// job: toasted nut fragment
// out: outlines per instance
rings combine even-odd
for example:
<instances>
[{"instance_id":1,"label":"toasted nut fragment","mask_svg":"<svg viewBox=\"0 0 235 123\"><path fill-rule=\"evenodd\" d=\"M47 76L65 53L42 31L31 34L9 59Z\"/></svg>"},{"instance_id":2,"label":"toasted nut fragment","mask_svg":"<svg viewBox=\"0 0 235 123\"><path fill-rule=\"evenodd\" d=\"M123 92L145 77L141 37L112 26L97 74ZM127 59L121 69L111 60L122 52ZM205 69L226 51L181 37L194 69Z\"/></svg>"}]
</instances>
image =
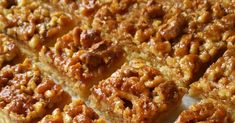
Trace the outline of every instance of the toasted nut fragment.
<instances>
[{"instance_id":1,"label":"toasted nut fragment","mask_svg":"<svg viewBox=\"0 0 235 123\"><path fill-rule=\"evenodd\" d=\"M206 11L207 12L204 12L200 17L199 15L198 21L201 23L206 23L210 21L211 17L210 13Z\"/></svg>"},{"instance_id":2,"label":"toasted nut fragment","mask_svg":"<svg viewBox=\"0 0 235 123\"><path fill-rule=\"evenodd\" d=\"M34 35L32 39L30 40L29 45L31 48L35 49L40 43L40 39L39 35Z\"/></svg>"},{"instance_id":3,"label":"toasted nut fragment","mask_svg":"<svg viewBox=\"0 0 235 123\"><path fill-rule=\"evenodd\" d=\"M145 15L150 18L158 18L163 16L164 14L164 12L162 8L162 5L154 3L152 0L151 2L149 2L144 12Z\"/></svg>"},{"instance_id":4,"label":"toasted nut fragment","mask_svg":"<svg viewBox=\"0 0 235 123\"><path fill-rule=\"evenodd\" d=\"M101 41L100 34L101 33L97 30L85 30L87 31L83 31L81 34L81 38L80 36L81 39L80 40L81 44L85 49L90 48L93 44L98 42Z\"/></svg>"},{"instance_id":5,"label":"toasted nut fragment","mask_svg":"<svg viewBox=\"0 0 235 123\"><path fill-rule=\"evenodd\" d=\"M179 14L173 17L169 20L168 21L164 26L162 26L160 30L159 31L159 32L164 39L166 40L170 40L175 38L182 32L185 25L186 25L186 21L184 17L182 16L184 15Z\"/></svg>"},{"instance_id":6,"label":"toasted nut fragment","mask_svg":"<svg viewBox=\"0 0 235 123\"><path fill-rule=\"evenodd\" d=\"M172 49L171 50L171 45L169 41L165 41L167 42L157 42L155 46L155 50L164 54L165 53L169 53Z\"/></svg>"}]
</instances>

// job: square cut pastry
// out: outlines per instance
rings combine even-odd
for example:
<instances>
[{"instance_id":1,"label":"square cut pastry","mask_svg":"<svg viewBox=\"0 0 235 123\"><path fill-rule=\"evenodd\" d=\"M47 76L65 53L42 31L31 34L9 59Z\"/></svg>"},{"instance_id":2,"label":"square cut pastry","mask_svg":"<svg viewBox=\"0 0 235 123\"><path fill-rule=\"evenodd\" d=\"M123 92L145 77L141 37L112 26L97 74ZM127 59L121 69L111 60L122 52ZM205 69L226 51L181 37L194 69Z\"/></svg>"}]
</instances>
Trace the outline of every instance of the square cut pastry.
<instances>
[{"instance_id":1,"label":"square cut pastry","mask_svg":"<svg viewBox=\"0 0 235 123\"><path fill-rule=\"evenodd\" d=\"M209 99L205 99L189 107L190 108L184 111L180 114L175 122L176 123L234 123L235 121L235 110L230 107L218 101L208 98Z\"/></svg>"},{"instance_id":2,"label":"square cut pastry","mask_svg":"<svg viewBox=\"0 0 235 123\"><path fill-rule=\"evenodd\" d=\"M92 108L87 107L85 103L80 100L77 100L65 106L63 110L58 109L58 108L53 111L51 115L47 115L38 123L107 123L101 118L99 118L98 114L91 109Z\"/></svg>"},{"instance_id":3,"label":"square cut pastry","mask_svg":"<svg viewBox=\"0 0 235 123\"><path fill-rule=\"evenodd\" d=\"M150 39L148 43L144 43L141 45L150 45L150 48L144 48L147 49L151 49L151 52L155 54L157 57L161 57L165 58L165 63L166 67L164 69L160 69L160 71L166 71L166 76L171 77L175 80L182 80L184 82L181 84L188 86L192 82L200 77L204 72L208 65L214 62L220 56L226 51L227 45L232 47L234 39L235 29L235 25L234 2L219 2L207 0L208 1L193 0L195 1L185 0L184 2L176 3L164 17L163 21L157 28L156 34Z\"/></svg>"},{"instance_id":4,"label":"square cut pastry","mask_svg":"<svg viewBox=\"0 0 235 123\"><path fill-rule=\"evenodd\" d=\"M57 9L54 6L50 5L38 0L37 1L29 0L4 0L5 2L5 9L4 6L2 10L0 13L0 32L3 32L23 42L33 49L40 49L40 47L44 44L51 42L64 33L65 33L69 30L75 25L76 21L76 19L70 14Z\"/></svg>"},{"instance_id":5,"label":"square cut pastry","mask_svg":"<svg viewBox=\"0 0 235 123\"><path fill-rule=\"evenodd\" d=\"M126 64L123 65L122 68L113 73L112 76L102 81L97 85L92 88L92 93L90 97L91 105L93 106L101 112L105 113L105 114L111 121L116 122L138 123L141 122L159 122L166 117L168 112L175 110L180 103L183 95L185 91L185 89L177 87L173 81L166 81L159 71L147 65L146 62L140 59L135 59Z\"/></svg>"},{"instance_id":6,"label":"square cut pastry","mask_svg":"<svg viewBox=\"0 0 235 123\"><path fill-rule=\"evenodd\" d=\"M213 98L219 100L226 101L234 105L235 105L235 51L234 49L230 49L228 50L227 50L221 58L220 58L213 64L209 67L203 76L200 80L192 84L191 84L189 92L190 95L195 97L202 98L209 98L207 97Z\"/></svg>"},{"instance_id":7,"label":"square cut pastry","mask_svg":"<svg viewBox=\"0 0 235 123\"><path fill-rule=\"evenodd\" d=\"M43 75L37 66L33 65L29 59L27 59L22 63L14 65L7 65L2 68L0 72L0 122L6 123L11 122L19 122L30 123L35 122L39 120L44 116L52 112L56 108L62 108L66 104L70 102L71 98L62 88L61 86L56 84L53 80Z\"/></svg>"},{"instance_id":8,"label":"square cut pastry","mask_svg":"<svg viewBox=\"0 0 235 123\"><path fill-rule=\"evenodd\" d=\"M67 76L69 82L65 83L67 85L72 88L74 88L76 93L79 93L82 97L88 95L89 89L92 85L96 83L100 80L105 78L108 76L123 63L124 57L124 53L121 46L119 45L103 39L102 38L99 30L95 30L91 29L87 30L82 30L77 27L57 40L54 46L50 47L44 47L40 53L41 60L42 60L52 66L63 75Z\"/></svg>"}]
</instances>

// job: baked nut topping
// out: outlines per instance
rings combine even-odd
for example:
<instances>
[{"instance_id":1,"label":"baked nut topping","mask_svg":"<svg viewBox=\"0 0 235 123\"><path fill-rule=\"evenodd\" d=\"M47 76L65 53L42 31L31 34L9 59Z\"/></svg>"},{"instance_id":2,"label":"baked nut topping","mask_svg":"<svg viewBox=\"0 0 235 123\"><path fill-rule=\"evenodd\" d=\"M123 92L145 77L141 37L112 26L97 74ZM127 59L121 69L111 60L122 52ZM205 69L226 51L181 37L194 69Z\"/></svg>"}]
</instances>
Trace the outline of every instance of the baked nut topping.
<instances>
[{"instance_id":1,"label":"baked nut topping","mask_svg":"<svg viewBox=\"0 0 235 123\"><path fill-rule=\"evenodd\" d=\"M117 41L119 42L128 40L130 42L134 43L139 46L144 43L150 44L149 49L158 57L163 55L167 57L165 60L168 67L174 69L178 72L180 71L181 76L180 77L187 87L192 82L195 77L192 75L199 73L201 68L213 61L220 52L226 49L226 44L233 46L233 39L232 35L234 31L234 11L233 4L228 2L218 2L210 0L206 1L195 0L195 1L186 0L174 1L169 0L167 1L156 1L152 0L148 1L144 0L136 1L138 0L119 0L109 1L95 0L88 2L81 1L79 2L72 0L65 1L61 0L51 0L51 3L69 8L79 11L77 15L81 18L83 24L81 24L82 29L86 29L89 28L101 30L102 37L106 39ZM87 8L86 12L82 12L84 7ZM84 16L91 19L85 19ZM90 13L88 14L81 14L83 13Z\"/></svg>"},{"instance_id":2,"label":"baked nut topping","mask_svg":"<svg viewBox=\"0 0 235 123\"><path fill-rule=\"evenodd\" d=\"M176 12L173 15L169 14L165 15L162 25L160 25L155 37L151 38L149 43L151 51L156 55L166 57L166 63L163 63L174 69L178 69L182 75L179 79L183 78L183 82L184 80L187 87L196 77L193 75L200 73L204 67L207 67L207 64L211 64L218 56L226 50L226 45L232 47L233 45L226 36L228 35L232 41L232 34L235 30L234 25L235 19L234 13L229 11L230 8L233 12L234 8L232 9L233 3L220 2L212 1L201 1L197 0L193 1L186 0L182 3L178 3L179 5L175 7L174 6L168 11L172 11Z\"/></svg>"},{"instance_id":3,"label":"baked nut topping","mask_svg":"<svg viewBox=\"0 0 235 123\"><path fill-rule=\"evenodd\" d=\"M232 119L232 115L235 115L230 112L229 112L228 108L223 105L223 104L211 99L206 99L204 100L203 100L198 103L191 106L190 107L190 108L182 112L179 116L175 122L176 123L194 123L198 122L213 123L230 123L234 122L235 119Z\"/></svg>"},{"instance_id":4,"label":"baked nut topping","mask_svg":"<svg viewBox=\"0 0 235 123\"><path fill-rule=\"evenodd\" d=\"M235 102L235 93L234 95L235 86L234 82L235 70L233 66L235 65L235 50L231 49L229 50L227 50L224 55L220 58L213 64L209 67L202 78L198 81L194 83L190 86L189 94L192 96L195 96L201 98L209 98L207 97L213 98L219 100L227 100L225 101L232 103L234 106Z\"/></svg>"},{"instance_id":5,"label":"baked nut topping","mask_svg":"<svg viewBox=\"0 0 235 123\"><path fill-rule=\"evenodd\" d=\"M175 113L185 93L189 92L189 96L203 100L181 113L176 122L181 123L201 122L216 123L226 123L235 122L235 86L234 82L235 30L235 0L230 0L0 0L0 122L31 122L54 123L81 122L88 123L93 122L97 123L106 122L93 111L98 110L111 122L144 122L163 122L163 118L174 116L166 113L173 111ZM62 87L70 93L65 92ZM87 106L95 106L90 108Z\"/></svg>"},{"instance_id":6,"label":"baked nut topping","mask_svg":"<svg viewBox=\"0 0 235 123\"><path fill-rule=\"evenodd\" d=\"M12 39L9 37L3 34L0 34L0 68L2 68L3 64L6 62L8 62L14 59L17 55L19 51L13 40L14 39Z\"/></svg>"},{"instance_id":7,"label":"baked nut topping","mask_svg":"<svg viewBox=\"0 0 235 123\"><path fill-rule=\"evenodd\" d=\"M95 14L104 3L102 3L106 1L94 0L88 0L90 1L84 0L79 0L81 1L73 0L42 0L49 3L64 11L71 13L76 16L77 20L79 21L77 25L78 26L83 29L90 29L92 27L92 23L94 19L94 16Z\"/></svg>"},{"instance_id":8,"label":"baked nut topping","mask_svg":"<svg viewBox=\"0 0 235 123\"><path fill-rule=\"evenodd\" d=\"M105 121L98 116L93 110L85 105L85 103L80 100L75 100L77 101L74 101L68 105L66 105L62 111L59 109L55 109L51 115L47 115L39 122L42 123L50 123L48 122L57 123L91 123L105 123Z\"/></svg>"},{"instance_id":9,"label":"baked nut topping","mask_svg":"<svg viewBox=\"0 0 235 123\"><path fill-rule=\"evenodd\" d=\"M107 38L111 38L115 36L116 39L121 40L129 38L131 39L130 41L134 43L139 44L143 42L147 42L150 38L152 36L155 34L159 23L161 23L166 10L168 9L164 8L163 9L163 4L160 3L152 0L148 1L144 0L136 1L138 0L122 0L104 1L100 0L100 1L96 3L101 3L101 4L98 10L95 14L94 19L92 23L92 27L96 29L102 29L102 30Z\"/></svg>"},{"instance_id":10,"label":"baked nut topping","mask_svg":"<svg viewBox=\"0 0 235 123\"><path fill-rule=\"evenodd\" d=\"M234 31L233 4L228 2L204 1L191 1L187 0L181 1L150 1L128 1L123 0L119 1L108 1L100 7L95 15L92 25L93 28L98 29L102 29L104 35L112 39L114 37L120 41L127 38L132 42L136 43L139 46L143 44L151 45L148 47L141 47L141 51L145 48L150 50L158 57L162 57L166 62L163 64L171 71L177 71L175 73L180 73L181 75L174 80L180 79L185 83L181 84L187 86L197 77L193 76L193 75L201 72L201 68L205 67L216 59L220 52L224 52L228 43L233 46L232 40L234 39L232 35ZM228 41L226 35L230 37ZM173 6L170 2L174 3ZM178 76L177 74L172 76Z\"/></svg>"},{"instance_id":11,"label":"baked nut topping","mask_svg":"<svg viewBox=\"0 0 235 123\"><path fill-rule=\"evenodd\" d=\"M30 60L26 59L22 64L18 64L13 66L8 65L2 68L0 72L0 108L4 111L10 114L10 118L14 119L15 117L18 122L30 122L38 120L48 113L50 113L54 109L63 107L66 103L70 102L70 96L64 91L63 91L62 87L54 83L54 81L48 78L43 76L41 72L36 66L32 64Z\"/></svg>"},{"instance_id":12,"label":"baked nut topping","mask_svg":"<svg viewBox=\"0 0 235 123\"><path fill-rule=\"evenodd\" d=\"M139 59L135 59L137 60L133 60L128 64L123 65L122 68L113 73L111 77L107 79L102 81L97 85L92 88L92 93L90 99L95 106L102 112L107 112L109 117L111 121L120 122L152 122L155 120L160 118L161 114L165 113L168 111L173 109L181 102L182 96L184 92L182 88L178 88L174 82L170 81L166 81L159 71L150 66L146 65L144 61Z\"/></svg>"},{"instance_id":13,"label":"baked nut topping","mask_svg":"<svg viewBox=\"0 0 235 123\"><path fill-rule=\"evenodd\" d=\"M64 10L75 14L79 19L80 17L81 22L80 26L85 29L90 28L102 30L104 36L108 39L111 39L114 35L116 39L124 39L128 37L135 38L141 40L136 40L135 43L143 42L148 40L156 31L157 22L161 23L165 12L167 8L163 8L163 3L159 3L152 0L151 1L141 0L140 1L134 0L116 0L112 1L108 0L109 1L97 0L90 0L89 2L84 0L79 1L71 0L50 0L50 3L58 6Z\"/></svg>"},{"instance_id":14,"label":"baked nut topping","mask_svg":"<svg viewBox=\"0 0 235 123\"><path fill-rule=\"evenodd\" d=\"M113 69L116 64L121 60L123 56L123 52L121 47L117 44L113 44L112 42L102 39L100 35L100 31L91 29L92 30L82 30L77 27L72 31L62 37L58 39L54 46L49 48L44 48L41 53L43 57L45 57L49 63L53 65L61 72L69 77L73 80L85 85L86 87L91 82L100 78Z\"/></svg>"},{"instance_id":15,"label":"baked nut topping","mask_svg":"<svg viewBox=\"0 0 235 123\"><path fill-rule=\"evenodd\" d=\"M41 45L46 43L50 40L54 39L65 32L69 29L75 24L75 20L73 18L71 14L63 12L64 11L57 10L51 6L40 1L38 1L22 0L27 2L25 4L21 4L19 3L15 5L8 9L3 9L2 15L0 17L1 24L4 28L0 30L2 32L4 32L9 35L27 43L32 49L35 49L40 48Z\"/></svg>"}]
</instances>

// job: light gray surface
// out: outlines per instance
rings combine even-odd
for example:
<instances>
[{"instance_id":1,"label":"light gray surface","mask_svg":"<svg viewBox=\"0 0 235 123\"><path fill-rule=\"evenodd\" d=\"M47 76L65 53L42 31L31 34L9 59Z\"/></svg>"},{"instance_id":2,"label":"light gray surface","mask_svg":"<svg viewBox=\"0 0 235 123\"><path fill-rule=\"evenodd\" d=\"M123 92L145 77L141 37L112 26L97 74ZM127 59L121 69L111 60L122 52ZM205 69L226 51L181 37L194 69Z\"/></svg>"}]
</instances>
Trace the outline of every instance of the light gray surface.
<instances>
[{"instance_id":1,"label":"light gray surface","mask_svg":"<svg viewBox=\"0 0 235 123\"><path fill-rule=\"evenodd\" d=\"M166 121L162 123L174 123L174 122L177 118L180 113L184 110L186 109L193 104L194 104L199 101L195 99L191 97L190 97L187 95L186 94L183 98L182 103L180 107L174 111L173 110L170 114L171 117L170 117L164 120Z\"/></svg>"}]
</instances>

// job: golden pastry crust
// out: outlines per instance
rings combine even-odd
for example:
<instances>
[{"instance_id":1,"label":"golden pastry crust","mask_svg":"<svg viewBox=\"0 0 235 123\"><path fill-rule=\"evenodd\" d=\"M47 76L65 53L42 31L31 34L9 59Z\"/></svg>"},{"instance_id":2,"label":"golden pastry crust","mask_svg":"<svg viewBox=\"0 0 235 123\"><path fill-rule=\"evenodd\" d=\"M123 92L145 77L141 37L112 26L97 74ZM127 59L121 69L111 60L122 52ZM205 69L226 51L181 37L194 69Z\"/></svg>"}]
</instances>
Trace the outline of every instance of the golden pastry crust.
<instances>
[{"instance_id":1,"label":"golden pastry crust","mask_svg":"<svg viewBox=\"0 0 235 123\"><path fill-rule=\"evenodd\" d=\"M150 66L146 65L144 61L139 59L135 59L137 60L133 60L128 64L123 65L122 68L113 73L112 76L107 79L102 81L96 86L92 87L92 93L90 99L93 105L97 108L102 112L106 112L108 117L113 121L118 122L152 122L156 120L160 120L161 116L165 113L175 108L181 101L183 94L182 88L178 88L174 82L165 80L159 71Z\"/></svg>"},{"instance_id":2,"label":"golden pastry crust","mask_svg":"<svg viewBox=\"0 0 235 123\"><path fill-rule=\"evenodd\" d=\"M62 88L62 87L54 83L54 81L48 78L43 76L40 70L27 59L21 64L19 64L12 66L8 65L2 68L0 72L0 110L8 114L10 119L19 122L30 122L38 120L48 113L50 113L53 109L62 107L70 101L70 97Z\"/></svg>"},{"instance_id":3,"label":"golden pastry crust","mask_svg":"<svg viewBox=\"0 0 235 123\"><path fill-rule=\"evenodd\" d=\"M54 110L52 114L53 115L47 115L38 123L46 123L50 122L61 123L96 123L105 123L105 121L98 116L93 110L85 105L85 103L80 100L75 100L77 101L74 101L68 105L66 105L62 111L59 109Z\"/></svg>"},{"instance_id":4,"label":"golden pastry crust","mask_svg":"<svg viewBox=\"0 0 235 123\"><path fill-rule=\"evenodd\" d=\"M9 37L3 34L0 34L0 68L2 67L5 62L9 62L13 60L19 53L19 49L18 48L14 42L13 39L12 39Z\"/></svg>"},{"instance_id":5,"label":"golden pastry crust","mask_svg":"<svg viewBox=\"0 0 235 123\"><path fill-rule=\"evenodd\" d=\"M72 31L62 37L58 39L54 46L48 48L44 47L40 53L43 58L47 62L52 65L64 75L68 76L71 80L75 82L74 84L73 82L67 83L73 86L77 83L80 86L86 87L85 91L90 90L88 88L92 86L94 82L97 82L105 77L111 73L118 66L120 66L120 63L123 59L123 51L121 47L117 44L113 44L112 42L102 39L100 35L100 31L91 29L92 30L82 30L77 27Z\"/></svg>"},{"instance_id":6,"label":"golden pastry crust","mask_svg":"<svg viewBox=\"0 0 235 123\"><path fill-rule=\"evenodd\" d=\"M209 67L203 77L198 81L194 83L190 86L189 94L192 96L200 98L206 98L210 97L219 100L224 100L233 104L235 104L235 97L234 93L235 87L234 78L235 74L235 70L233 66L235 65L235 50L233 49L229 49L231 50L227 50L224 55L220 58L213 64Z\"/></svg>"},{"instance_id":7,"label":"golden pastry crust","mask_svg":"<svg viewBox=\"0 0 235 123\"><path fill-rule=\"evenodd\" d=\"M220 103L215 100L210 99L207 99L203 100L198 103L191 106L190 107L190 108L184 111L180 114L175 122L176 123L200 123L204 122L207 123L230 123L234 122L234 118L233 120L231 119L234 114L230 114L232 113L228 111L227 107L226 107L221 103Z\"/></svg>"},{"instance_id":8,"label":"golden pastry crust","mask_svg":"<svg viewBox=\"0 0 235 123\"><path fill-rule=\"evenodd\" d=\"M71 29L76 22L76 21L71 14L63 12L63 11L55 9L54 7L48 4L43 3L42 1L37 1L23 0L8 8L3 9L0 15L0 22L2 26L0 31L5 33L13 37L26 43L30 47L33 49L37 49L41 47L41 45L42 45L49 42L49 41L54 40L59 36Z\"/></svg>"}]
</instances>

